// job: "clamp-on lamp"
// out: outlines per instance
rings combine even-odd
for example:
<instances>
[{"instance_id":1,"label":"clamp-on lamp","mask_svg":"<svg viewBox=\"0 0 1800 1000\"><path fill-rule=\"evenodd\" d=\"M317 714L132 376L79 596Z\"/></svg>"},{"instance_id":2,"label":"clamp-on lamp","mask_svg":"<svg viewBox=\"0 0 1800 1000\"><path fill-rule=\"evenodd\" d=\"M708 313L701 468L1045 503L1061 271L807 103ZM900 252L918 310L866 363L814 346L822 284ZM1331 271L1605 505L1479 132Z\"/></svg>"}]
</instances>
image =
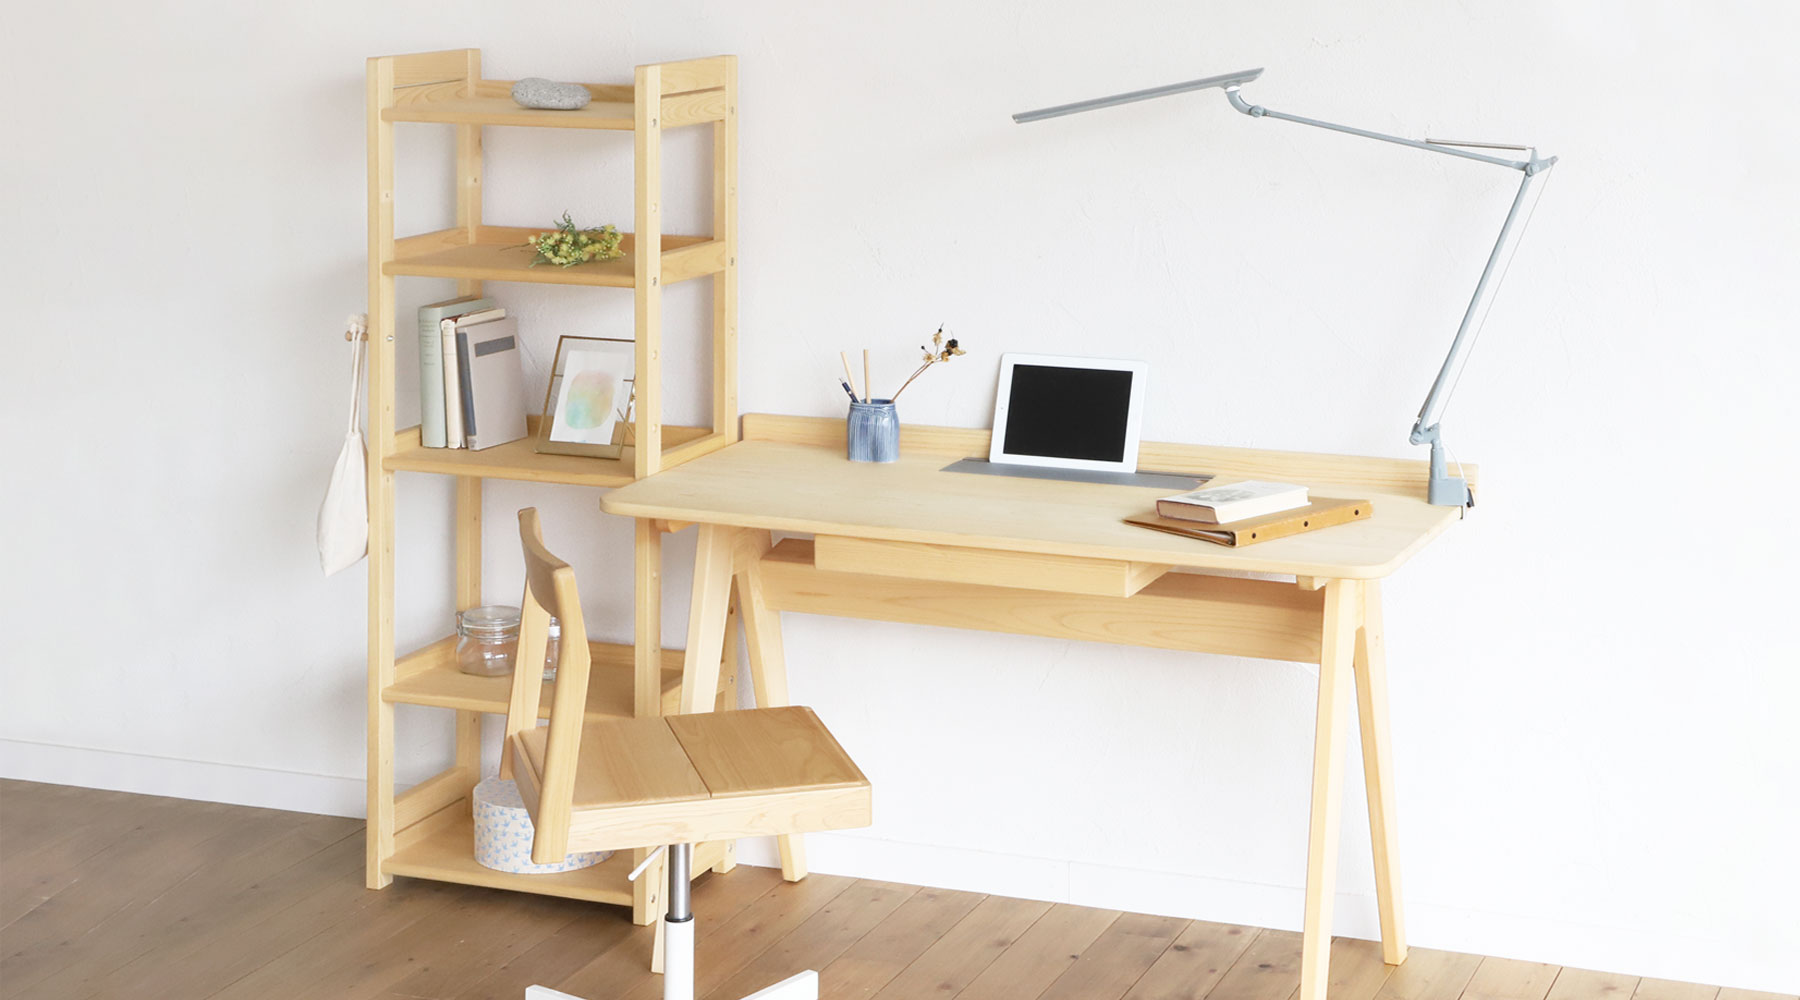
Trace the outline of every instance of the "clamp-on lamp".
<instances>
[{"instance_id":1,"label":"clamp-on lamp","mask_svg":"<svg viewBox=\"0 0 1800 1000\"><path fill-rule=\"evenodd\" d=\"M1535 179L1548 173L1558 158L1540 158L1534 147L1489 143L1426 139L1414 140L1279 112L1245 102L1240 93L1241 86L1261 76L1260 68L1015 114L1012 119L1020 124L1205 89L1222 88L1233 108L1253 118L1275 118L1519 170L1523 177L1445 360L1422 405L1409 437L1413 444L1430 444L1429 502L1435 505L1462 506L1473 504L1465 479L1448 476L1439 422L1491 302L1498 280L1495 273L1509 242L1516 248L1515 224ZM1513 160L1478 152L1473 149L1508 150L1524 153L1527 159Z\"/></svg>"}]
</instances>

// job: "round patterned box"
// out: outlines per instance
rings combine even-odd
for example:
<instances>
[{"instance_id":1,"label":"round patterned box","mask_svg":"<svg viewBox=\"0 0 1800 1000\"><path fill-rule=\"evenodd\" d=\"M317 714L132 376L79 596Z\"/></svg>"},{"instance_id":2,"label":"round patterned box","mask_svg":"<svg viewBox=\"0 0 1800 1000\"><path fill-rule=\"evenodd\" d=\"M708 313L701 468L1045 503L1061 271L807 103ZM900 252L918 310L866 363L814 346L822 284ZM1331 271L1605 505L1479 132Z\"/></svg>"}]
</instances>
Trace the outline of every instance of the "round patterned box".
<instances>
[{"instance_id":1,"label":"round patterned box","mask_svg":"<svg viewBox=\"0 0 1800 1000\"><path fill-rule=\"evenodd\" d=\"M511 873L540 874L566 872L594 866L608 859L614 852L602 851L569 854L562 862L538 865L530 860L534 830L532 822L514 781L489 776L477 785L473 794L474 844L476 862L488 868Z\"/></svg>"}]
</instances>

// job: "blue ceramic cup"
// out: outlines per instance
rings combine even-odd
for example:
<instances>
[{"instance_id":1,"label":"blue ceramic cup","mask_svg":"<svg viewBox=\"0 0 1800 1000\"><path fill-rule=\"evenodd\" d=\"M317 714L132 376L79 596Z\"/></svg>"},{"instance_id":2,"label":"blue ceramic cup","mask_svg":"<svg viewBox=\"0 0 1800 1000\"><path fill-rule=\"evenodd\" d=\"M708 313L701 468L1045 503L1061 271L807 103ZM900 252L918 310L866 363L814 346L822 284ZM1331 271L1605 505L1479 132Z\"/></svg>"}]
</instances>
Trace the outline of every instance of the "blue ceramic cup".
<instances>
[{"instance_id":1,"label":"blue ceramic cup","mask_svg":"<svg viewBox=\"0 0 1800 1000\"><path fill-rule=\"evenodd\" d=\"M868 402L852 401L847 418L847 455L850 461L884 463L897 461L899 428L896 408L892 400L879 399Z\"/></svg>"}]
</instances>

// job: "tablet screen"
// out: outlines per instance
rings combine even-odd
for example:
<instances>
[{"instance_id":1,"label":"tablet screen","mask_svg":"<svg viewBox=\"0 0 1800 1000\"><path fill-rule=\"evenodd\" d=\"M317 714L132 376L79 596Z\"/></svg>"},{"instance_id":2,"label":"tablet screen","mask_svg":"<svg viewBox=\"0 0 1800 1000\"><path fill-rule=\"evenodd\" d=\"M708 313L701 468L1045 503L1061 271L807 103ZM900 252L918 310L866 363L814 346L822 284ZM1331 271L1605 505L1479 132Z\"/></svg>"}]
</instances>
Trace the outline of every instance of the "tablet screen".
<instances>
[{"instance_id":1,"label":"tablet screen","mask_svg":"<svg viewBox=\"0 0 1800 1000\"><path fill-rule=\"evenodd\" d=\"M1020 363L1013 366L1003 448L1007 455L1113 462L1125 460L1134 372L1121 370L1057 367Z\"/></svg>"}]
</instances>

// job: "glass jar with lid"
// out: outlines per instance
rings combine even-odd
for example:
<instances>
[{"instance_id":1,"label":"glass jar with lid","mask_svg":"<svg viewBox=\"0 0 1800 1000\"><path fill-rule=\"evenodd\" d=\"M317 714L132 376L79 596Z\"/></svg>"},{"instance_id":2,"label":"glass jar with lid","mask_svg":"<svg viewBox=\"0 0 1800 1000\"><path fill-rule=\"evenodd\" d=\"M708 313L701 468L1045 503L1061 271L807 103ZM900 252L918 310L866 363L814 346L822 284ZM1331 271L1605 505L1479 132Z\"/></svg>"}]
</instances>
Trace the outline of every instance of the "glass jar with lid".
<instances>
[{"instance_id":1,"label":"glass jar with lid","mask_svg":"<svg viewBox=\"0 0 1800 1000\"><path fill-rule=\"evenodd\" d=\"M513 671L517 655L521 612L517 607L493 605L471 608L458 615L456 654L457 666L463 673L481 676L505 676Z\"/></svg>"}]
</instances>

